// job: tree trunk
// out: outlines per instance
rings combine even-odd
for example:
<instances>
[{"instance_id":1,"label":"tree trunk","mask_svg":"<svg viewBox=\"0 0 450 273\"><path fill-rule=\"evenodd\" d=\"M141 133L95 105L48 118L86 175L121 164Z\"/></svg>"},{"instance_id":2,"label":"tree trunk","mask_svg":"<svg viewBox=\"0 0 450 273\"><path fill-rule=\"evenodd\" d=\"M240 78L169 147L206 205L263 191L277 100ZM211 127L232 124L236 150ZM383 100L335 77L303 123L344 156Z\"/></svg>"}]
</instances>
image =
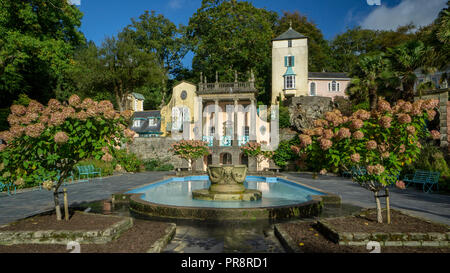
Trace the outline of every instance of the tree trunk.
<instances>
[{"instance_id":1,"label":"tree trunk","mask_svg":"<svg viewBox=\"0 0 450 273\"><path fill-rule=\"evenodd\" d=\"M120 97L119 95L118 88L115 84L114 89L114 91L116 102L119 108L119 111L122 112L124 110L122 106L122 102Z\"/></svg>"},{"instance_id":2,"label":"tree trunk","mask_svg":"<svg viewBox=\"0 0 450 273\"><path fill-rule=\"evenodd\" d=\"M374 88L373 88L369 90L369 96L370 110L374 110L376 108L377 104L377 90Z\"/></svg>"},{"instance_id":3,"label":"tree trunk","mask_svg":"<svg viewBox=\"0 0 450 273\"><path fill-rule=\"evenodd\" d=\"M414 100L414 82L405 81L403 84L405 100L408 101L413 102Z\"/></svg>"},{"instance_id":4,"label":"tree trunk","mask_svg":"<svg viewBox=\"0 0 450 273\"><path fill-rule=\"evenodd\" d=\"M387 223L389 224L391 223L390 210L389 190L386 186L385 190L386 200L387 217Z\"/></svg>"},{"instance_id":5,"label":"tree trunk","mask_svg":"<svg viewBox=\"0 0 450 273\"><path fill-rule=\"evenodd\" d=\"M380 200L378 196L378 192L374 192L375 200L376 200L377 212L377 221L378 223L382 223L383 221L382 216L381 205Z\"/></svg>"},{"instance_id":6,"label":"tree trunk","mask_svg":"<svg viewBox=\"0 0 450 273\"><path fill-rule=\"evenodd\" d=\"M57 221L61 221L62 219L61 210L59 202L58 189L58 187L54 187L54 194L53 192L54 197L55 209L56 213Z\"/></svg>"}]
</instances>

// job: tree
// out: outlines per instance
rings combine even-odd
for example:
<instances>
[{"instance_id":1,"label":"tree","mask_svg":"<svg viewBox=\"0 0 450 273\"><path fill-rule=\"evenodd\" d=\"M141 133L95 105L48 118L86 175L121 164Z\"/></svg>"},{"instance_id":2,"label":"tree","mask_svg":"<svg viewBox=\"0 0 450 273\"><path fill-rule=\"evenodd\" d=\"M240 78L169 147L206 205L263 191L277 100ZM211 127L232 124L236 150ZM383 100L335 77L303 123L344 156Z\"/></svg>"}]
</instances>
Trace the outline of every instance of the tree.
<instances>
[{"instance_id":1,"label":"tree","mask_svg":"<svg viewBox=\"0 0 450 273\"><path fill-rule=\"evenodd\" d=\"M359 59L359 61L353 69L351 73L352 79L348 92L351 97L357 95L363 98L366 96L368 97L371 109L374 109L376 106L378 95L378 90L381 83L386 78L385 73L389 74L390 70L390 66L389 62L385 57L385 55L381 53L381 54L361 56Z\"/></svg>"},{"instance_id":2,"label":"tree","mask_svg":"<svg viewBox=\"0 0 450 273\"><path fill-rule=\"evenodd\" d=\"M430 136L434 139L440 139L439 131L429 131L424 128L426 120L433 120L436 114L435 108L439 105L439 100L422 100L412 103L399 100L393 108L387 101L380 100L372 112L361 110L354 112L350 117L342 115L340 111L336 110L325 113L325 119L316 120L314 129L307 130L299 136L301 145L292 147L297 154L305 155L309 165L313 165L315 169L321 169L325 172L334 168L350 171L353 167L360 171L353 172L353 179L363 187L373 192L375 197L378 215L378 222L382 223L381 207L378 192L384 189L387 196L389 195L388 186L397 183L399 187L403 187L404 183L398 181L400 172L405 166L414 163L419 157L422 146L420 141ZM360 170L364 169L368 171L366 173Z\"/></svg>"},{"instance_id":3,"label":"tree","mask_svg":"<svg viewBox=\"0 0 450 273\"><path fill-rule=\"evenodd\" d=\"M392 69L401 82L402 98L409 101L414 101L414 86L416 82L417 78L415 71L420 68L423 68L425 61L425 57L428 50L425 46L422 41L411 41L396 47L388 49L388 57L392 64Z\"/></svg>"},{"instance_id":4,"label":"tree","mask_svg":"<svg viewBox=\"0 0 450 273\"><path fill-rule=\"evenodd\" d=\"M187 46L184 35L185 28L181 26L178 27L168 19L161 14L156 15L155 11L146 12L140 16L138 20L132 19L132 23L126 27L120 35L125 35L134 40L138 48L148 53L155 54L160 67L163 69L164 77L161 77L161 86L163 87L161 99L161 106L165 104L167 96L168 84L168 79L176 76L183 71L183 67L181 61L187 53Z\"/></svg>"},{"instance_id":5,"label":"tree","mask_svg":"<svg viewBox=\"0 0 450 273\"><path fill-rule=\"evenodd\" d=\"M64 81L64 71L71 65L73 50L84 42L83 34L77 29L81 24L82 13L75 6L68 4L68 1L24 0L0 0L0 98L2 106L9 106L14 99L21 93L26 93L31 97L42 101L46 101L55 95L55 91Z\"/></svg>"},{"instance_id":6,"label":"tree","mask_svg":"<svg viewBox=\"0 0 450 273\"><path fill-rule=\"evenodd\" d=\"M434 67L438 69L446 69L448 65L448 61L450 58L450 27L449 23L450 5L450 1L447 2L447 7L442 10L439 14L437 19L433 23L428 26L422 28L418 31L417 35L418 39L431 48L425 59L427 67Z\"/></svg>"},{"instance_id":7,"label":"tree","mask_svg":"<svg viewBox=\"0 0 450 273\"><path fill-rule=\"evenodd\" d=\"M270 159L274 156L274 152L272 151L267 151L262 149L262 145L260 144L267 144L265 143L251 142L247 142L246 144L240 147L242 152L250 158L255 158L257 165L257 170L260 165L265 159Z\"/></svg>"},{"instance_id":8,"label":"tree","mask_svg":"<svg viewBox=\"0 0 450 273\"><path fill-rule=\"evenodd\" d=\"M58 196L59 187L79 161L90 158L101 159L105 161L111 161L116 150L123 143L132 139L134 132L126 128L131 117L131 111L126 111L120 114L116 113L110 101L97 102L88 98L82 101L78 96L74 95L69 98L69 104L63 103L51 98L46 107L34 100L30 101L27 107L20 105L11 105L11 114L8 118L11 127L9 131L0 132L0 137L8 143L0 145L0 173L3 180L10 181L20 187L27 183L35 183L43 178L47 179L43 186L48 189L53 191L54 201L57 220L61 220L61 213Z\"/></svg>"},{"instance_id":9,"label":"tree","mask_svg":"<svg viewBox=\"0 0 450 273\"><path fill-rule=\"evenodd\" d=\"M196 159L201 158L212 153L208 146L207 142L195 140L181 140L171 145L169 152L174 152L174 154L179 156L180 158L188 160L190 169L194 170L194 164L193 164Z\"/></svg>"},{"instance_id":10,"label":"tree","mask_svg":"<svg viewBox=\"0 0 450 273\"><path fill-rule=\"evenodd\" d=\"M409 32L415 27L412 25L400 26L396 31L386 31L363 29L360 27L356 27L336 36L331 42L331 53L333 57L335 65L335 69L339 71L350 72L353 66L355 66L358 61L359 56L369 54L375 54L378 52L385 52L387 49L415 39L415 35Z\"/></svg>"},{"instance_id":11,"label":"tree","mask_svg":"<svg viewBox=\"0 0 450 273\"><path fill-rule=\"evenodd\" d=\"M98 99L110 99L114 101L117 108L122 112L126 107L127 96L133 92L145 93L148 97L152 92L156 93L154 97L159 98L158 94L161 89L161 79L165 77L164 72L159 65L154 53L148 53L138 48L132 37L120 33L117 37L106 38L101 47L97 48L94 43L90 42L87 47L83 48L76 52L75 66L70 70L70 77L75 87L73 91L79 93L84 97L92 96Z\"/></svg>"},{"instance_id":12,"label":"tree","mask_svg":"<svg viewBox=\"0 0 450 273\"><path fill-rule=\"evenodd\" d=\"M298 32L308 37L308 63L309 71L315 71L319 72L324 70L327 71L333 71L334 67L330 49L328 43L324 38L321 30L317 28L316 24L308 20L306 16L301 15L298 11L292 12L287 12L285 11L282 17L277 22L274 28L274 33L275 37L280 35L291 27Z\"/></svg>"},{"instance_id":13,"label":"tree","mask_svg":"<svg viewBox=\"0 0 450 273\"><path fill-rule=\"evenodd\" d=\"M202 71L205 77L212 79L217 71L220 75L220 81L234 81L235 71L239 72L239 80L248 81L250 69L254 72L256 79L256 86L260 91L260 98L267 102L270 98L271 91L270 86L271 79L270 75L271 63L271 40L274 35L272 30L277 19L277 14L263 9L255 8L251 3L232 0L203 0L201 6L190 19L186 31L186 35L191 49L195 55L193 59L193 69L198 79Z\"/></svg>"}]
</instances>

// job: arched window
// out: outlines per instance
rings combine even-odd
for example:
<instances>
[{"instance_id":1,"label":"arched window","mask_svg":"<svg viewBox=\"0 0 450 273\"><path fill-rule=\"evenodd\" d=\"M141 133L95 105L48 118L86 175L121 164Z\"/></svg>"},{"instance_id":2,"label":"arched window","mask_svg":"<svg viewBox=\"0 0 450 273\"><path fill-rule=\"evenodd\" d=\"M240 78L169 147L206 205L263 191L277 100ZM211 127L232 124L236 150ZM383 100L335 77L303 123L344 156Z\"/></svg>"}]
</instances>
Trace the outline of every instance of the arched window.
<instances>
[{"instance_id":1,"label":"arched window","mask_svg":"<svg viewBox=\"0 0 450 273\"><path fill-rule=\"evenodd\" d=\"M240 159L240 164L242 165L246 165L248 168L248 157L247 155L242 153Z\"/></svg>"},{"instance_id":2,"label":"arched window","mask_svg":"<svg viewBox=\"0 0 450 273\"><path fill-rule=\"evenodd\" d=\"M232 163L232 157L230 153L223 153L221 156L221 164L231 165Z\"/></svg>"},{"instance_id":3,"label":"arched window","mask_svg":"<svg viewBox=\"0 0 450 273\"><path fill-rule=\"evenodd\" d=\"M311 82L310 87L310 95L312 96L316 96L316 84L315 82Z\"/></svg>"}]
</instances>

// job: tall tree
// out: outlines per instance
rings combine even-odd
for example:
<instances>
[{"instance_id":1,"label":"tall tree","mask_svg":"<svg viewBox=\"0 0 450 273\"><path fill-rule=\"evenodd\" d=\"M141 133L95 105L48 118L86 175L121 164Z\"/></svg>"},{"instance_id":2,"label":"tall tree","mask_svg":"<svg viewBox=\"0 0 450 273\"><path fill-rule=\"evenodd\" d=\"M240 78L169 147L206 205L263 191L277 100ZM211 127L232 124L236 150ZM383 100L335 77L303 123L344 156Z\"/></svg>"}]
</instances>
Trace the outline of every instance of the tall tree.
<instances>
[{"instance_id":1,"label":"tall tree","mask_svg":"<svg viewBox=\"0 0 450 273\"><path fill-rule=\"evenodd\" d=\"M427 53L426 60L426 64L430 67L434 67L438 69L444 69L448 66L450 58L450 1L447 2L447 7L442 10L439 14L437 19L433 23L428 26L424 27L419 30L417 35L419 40L425 44L430 46L431 50Z\"/></svg>"},{"instance_id":2,"label":"tall tree","mask_svg":"<svg viewBox=\"0 0 450 273\"><path fill-rule=\"evenodd\" d=\"M156 15L155 11L145 11L145 13L139 16L138 20L132 19L132 23L126 27L120 35L125 35L131 37L135 42L138 47L148 53L152 53L157 57L160 67L164 69L165 77L161 77L162 85L163 87L161 99L161 106L165 104L167 96L168 84L168 79L176 77L183 71L183 67L181 61L187 53L187 46L184 35L185 27L181 25L178 27L168 19L161 14Z\"/></svg>"},{"instance_id":3,"label":"tall tree","mask_svg":"<svg viewBox=\"0 0 450 273\"><path fill-rule=\"evenodd\" d=\"M193 69L198 79L201 72L212 81L216 71L220 73L220 81L234 81L234 71L239 72L239 80L247 80L249 76L248 72L253 69L256 79L256 85L260 92L259 98L267 103L270 97L271 42L273 35L273 28L277 19L277 13L254 7L251 3L233 0L203 0L201 6L194 15L190 18L186 33L191 49L195 55L193 59Z\"/></svg>"},{"instance_id":4,"label":"tall tree","mask_svg":"<svg viewBox=\"0 0 450 273\"><path fill-rule=\"evenodd\" d=\"M382 31L363 29L360 27L349 29L345 32L335 37L331 42L331 50L336 70L347 72L350 72L353 66L357 64L360 55L377 52L385 52L388 48L396 46L405 42L413 40L416 36L409 31L415 26L411 25L399 27L396 31Z\"/></svg>"},{"instance_id":5,"label":"tall tree","mask_svg":"<svg viewBox=\"0 0 450 273\"><path fill-rule=\"evenodd\" d=\"M93 96L97 99L111 99L116 107L121 111L126 108L126 99L131 92L149 93L156 89L160 92L161 88L161 79L165 77L164 71L161 67L154 53L148 53L140 49L132 38L126 35L118 35L119 37L106 38L101 47L97 48L94 43L88 43L88 46L82 49L77 52L75 66L70 72L71 78L76 88L76 92L85 97Z\"/></svg>"},{"instance_id":6,"label":"tall tree","mask_svg":"<svg viewBox=\"0 0 450 273\"><path fill-rule=\"evenodd\" d=\"M388 56L390 59L392 64L392 68L396 75L400 80L401 84L402 98L406 100L413 101L414 99L414 86L416 82L417 78L414 70L421 68L425 65L425 57L429 49L420 41L411 41L396 47L388 49Z\"/></svg>"},{"instance_id":7,"label":"tall tree","mask_svg":"<svg viewBox=\"0 0 450 273\"><path fill-rule=\"evenodd\" d=\"M308 56L309 54L308 63L309 71L314 71L319 72L324 70L329 71L333 70L330 48L321 31L316 25L316 24L308 20L306 16L301 15L298 11L290 12L285 11L282 17L278 21L274 29L275 36L280 35L291 27L298 32L308 37Z\"/></svg>"},{"instance_id":8,"label":"tall tree","mask_svg":"<svg viewBox=\"0 0 450 273\"><path fill-rule=\"evenodd\" d=\"M77 29L81 24L82 13L75 6L68 4L68 1L42 0L0 0L0 103L4 106L8 105L21 93L25 93L32 97L44 102L55 95L55 91L64 81L64 71L71 65L73 49L83 43L84 39L83 34Z\"/></svg>"},{"instance_id":9,"label":"tall tree","mask_svg":"<svg viewBox=\"0 0 450 273\"><path fill-rule=\"evenodd\" d=\"M350 96L358 96L361 98L368 97L371 109L374 109L376 107L378 98L378 92L379 88L385 80L385 73L389 73L390 69L390 64L388 60L383 53L378 54L361 56L358 63L354 67L350 73L353 79L349 88Z\"/></svg>"}]
</instances>

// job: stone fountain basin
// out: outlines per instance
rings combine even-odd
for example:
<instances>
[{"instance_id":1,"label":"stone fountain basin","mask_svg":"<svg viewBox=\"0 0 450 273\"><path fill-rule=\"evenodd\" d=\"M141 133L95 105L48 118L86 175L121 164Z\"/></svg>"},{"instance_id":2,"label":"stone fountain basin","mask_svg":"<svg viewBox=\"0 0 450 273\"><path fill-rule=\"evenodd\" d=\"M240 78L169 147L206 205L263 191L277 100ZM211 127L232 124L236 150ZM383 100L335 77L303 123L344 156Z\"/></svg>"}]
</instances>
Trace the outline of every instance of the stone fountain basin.
<instances>
[{"instance_id":1,"label":"stone fountain basin","mask_svg":"<svg viewBox=\"0 0 450 273\"><path fill-rule=\"evenodd\" d=\"M324 203L339 204L341 200L339 196L280 177L271 177L247 176L246 181L253 183L252 181L262 181L262 186L273 186L275 187L288 185L295 188L308 191L308 198L304 199L294 200L289 199L284 202L271 203L271 194L263 191L263 199L251 202L229 202L198 200L193 200L190 195L186 196L185 200L188 204L179 203L174 201L172 194L173 190L164 189L164 185L174 184L176 188L183 187L187 188L190 181L208 180L208 176L188 176L186 177L166 177L164 180L137 187L125 192L114 194L112 199L116 203L128 203L131 211L136 214L160 218L192 219L197 220L211 220L215 221L228 220L280 219L299 218L306 218L319 215ZM162 186L162 192L167 192L167 196L158 193L159 199L149 198L148 194L148 190L157 189Z\"/></svg>"}]
</instances>

